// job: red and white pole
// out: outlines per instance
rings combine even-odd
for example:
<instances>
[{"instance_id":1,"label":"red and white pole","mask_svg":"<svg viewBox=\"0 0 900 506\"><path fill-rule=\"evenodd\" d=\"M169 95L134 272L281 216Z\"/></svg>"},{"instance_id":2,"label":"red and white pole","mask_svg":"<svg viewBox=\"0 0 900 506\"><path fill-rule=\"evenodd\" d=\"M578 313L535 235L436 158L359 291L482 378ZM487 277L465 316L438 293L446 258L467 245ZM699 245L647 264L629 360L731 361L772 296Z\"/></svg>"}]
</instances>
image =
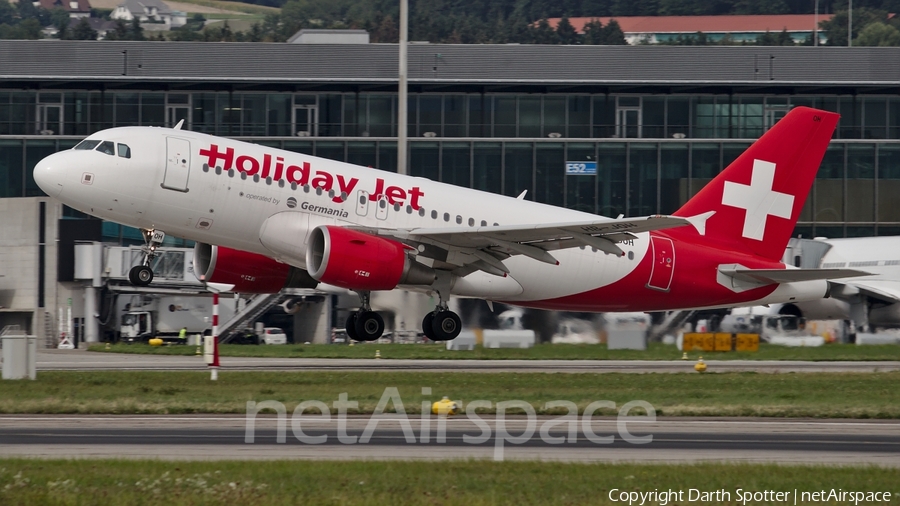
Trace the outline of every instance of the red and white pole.
<instances>
[{"instance_id":1,"label":"red and white pole","mask_svg":"<svg viewBox=\"0 0 900 506\"><path fill-rule=\"evenodd\" d=\"M213 296L212 334L213 344L213 359L210 365L211 371L211 381L217 381L217 371L219 366L218 339L218 329L219 307L219 293L214 291Z\"/></svg>"}]
</instances>

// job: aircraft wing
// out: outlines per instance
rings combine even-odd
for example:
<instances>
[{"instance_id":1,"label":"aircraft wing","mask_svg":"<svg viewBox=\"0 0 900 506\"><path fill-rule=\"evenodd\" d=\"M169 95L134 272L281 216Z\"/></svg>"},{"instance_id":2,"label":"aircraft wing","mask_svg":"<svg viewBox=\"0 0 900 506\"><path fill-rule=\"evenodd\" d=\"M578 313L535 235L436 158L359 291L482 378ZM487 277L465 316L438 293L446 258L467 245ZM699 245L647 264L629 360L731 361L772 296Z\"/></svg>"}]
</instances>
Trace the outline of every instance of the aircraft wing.
<instances>
[{"instance_id":1,"label":"aircraft wing","mask_svg":"<svg viewBox=\"0 0 900 506\"><path fill-rule=\"evenodd\" d=\"M755 283L773 284L817 280L827 280L872 275L867 272L850 269L818 269L752 269L728 266L719 269L722 273L739 280Z\"/></svg>"},{"instance_id":2,"label":"aircraft wing","mask_svg":"<svg viewBox=\"0 0 900 506\"><path fill-rule=\"evenodd\" d=\"M449 264L444 267L453 270L460 267L467 271L482 270L493 274L502 275L508 272L501 261L512 255L521 254L546 263L559 264L548 251L581 246L590 246L611 254L622 255L623 251L615 243L635 238L633 234L677 227L692 224L700 230L709 216L703 215L699 219L657 215L652 216L623 219L611 219L607 218L574 222L503 226L422 228L400 229L361 227L350 227L368 233L391 237L407 242L425 245L418 248L421 256Z\"/></svg>"},{"instance_id":3,"label":"aircraft wing","mask_svg":"<svg viewBox=\"0 0 900 506\"><path fill-rule=\"evenodd\" d=\"M536 243L554 241L579 235L585 235L606 237L615 242L629 238L625 233L631 234L665 229L685 225L689 223L685 218L666 216L650 216L647 217L611 220L529 225L523 226L512 226L460 227L456 229L440 228L418 228L407 231L409 235L432 240L457 247L485 247L497 244L497 240L516 243Z\"/></svg>"},{"instance_id":4,"label":"aircraft wing","mask_svg":"<svg viewBox=\"0 0 900 506\"><path fill-rule=\"evenodd\" d=\"M874 299L882 301L886 303L895 303L900 302L900 281L895 281L874 279L872 280L856 280L845 282L835 282L834 284L838 286L840 290L833 290L832 296L838 298L847 298L857 294L862 294Z\"/></svg>"}]
</instances>

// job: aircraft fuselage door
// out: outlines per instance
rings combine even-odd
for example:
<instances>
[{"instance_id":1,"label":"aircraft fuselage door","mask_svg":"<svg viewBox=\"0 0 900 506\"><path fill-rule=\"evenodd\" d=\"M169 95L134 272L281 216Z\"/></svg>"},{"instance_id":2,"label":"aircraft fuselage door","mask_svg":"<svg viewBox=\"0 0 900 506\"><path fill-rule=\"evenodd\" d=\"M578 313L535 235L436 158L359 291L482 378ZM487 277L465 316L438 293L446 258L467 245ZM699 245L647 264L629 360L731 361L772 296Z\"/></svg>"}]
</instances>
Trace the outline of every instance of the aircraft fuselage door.
<instances>
[{"instance_id":1,"label":"aircraft fuselage door","mask_svg":"<svg viewBox=\"0 0 900 506\"><path fill-rule=\"evenodd\" d=\"M651 267L650 278L646 287L662 291L668 291L670 287L674 272L675 257L674 244L671 239L664 237L651 236L651 252L653 261Z\"/></svg>"},{"instance_id":2,"label":"aircraft fuselage door","mask_svg":"<svg viewBox=\"0 0 900 506\"><path fill-rule=\"evenodd\" d=\"M166 137L166 165L164 178L161 186L167 189L184 192L188 192L188 183L190 164L190 144L189 140L173 137Z\"/></svg>"}]
</instances>

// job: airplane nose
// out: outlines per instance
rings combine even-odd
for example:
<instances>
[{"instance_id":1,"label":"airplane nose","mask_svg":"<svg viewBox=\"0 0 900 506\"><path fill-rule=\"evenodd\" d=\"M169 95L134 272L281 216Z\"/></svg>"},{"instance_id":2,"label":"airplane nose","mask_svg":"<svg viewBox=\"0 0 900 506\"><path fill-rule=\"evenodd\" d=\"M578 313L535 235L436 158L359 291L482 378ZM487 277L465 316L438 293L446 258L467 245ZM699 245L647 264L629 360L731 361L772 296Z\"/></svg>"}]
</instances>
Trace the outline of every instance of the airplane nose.
<instances>
[{"instance_id":1,"label":"airplane nose","mask_svg":"<svg viewBox=\"0 0 900 506\"><path fill-rule=\"evenodd\" d=\"M33 172L33 177L38 186L46 193L52 197L56 197L60 194L63 187L65 168L63 160L62 153L56 153L46 157L37 163Z\"/></svg>"}]
</instances>

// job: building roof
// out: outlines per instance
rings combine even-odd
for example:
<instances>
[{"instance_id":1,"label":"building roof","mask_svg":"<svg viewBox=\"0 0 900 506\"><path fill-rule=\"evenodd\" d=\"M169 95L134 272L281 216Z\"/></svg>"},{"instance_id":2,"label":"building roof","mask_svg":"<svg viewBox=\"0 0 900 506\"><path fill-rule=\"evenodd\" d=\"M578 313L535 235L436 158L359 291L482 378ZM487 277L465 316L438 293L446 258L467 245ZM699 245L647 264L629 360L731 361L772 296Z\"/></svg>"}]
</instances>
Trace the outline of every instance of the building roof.
<instances>
[{"instance_id":1,"label":"building roof","mask_svg":"<svg viewBox=\"0 0 900 506\"><path fill-rule=\"evenodd\" d=\"M125 8L133 14L141 15L145 13L147 8L156 8L158 13L161 14L171 13L171 10L169 6L160 0L125 0L118 6Z\"/></svg>"},{"instance_id":2,"label":"building roof","mask_svg":"<svg viewBox=\"0 0 900 506\"><path fill-rule=\"evenodd\" d=\"M543 93L552 88L584 93L625 92L697 93L702 92L727 93L779 88L779 93L842 93L855 92L896 94L900 81L900 47L641 46L488 45L411 44L409 48L408 74L411 91L469 92L500 91ZM95 87L101 82L105 88L174 89L286 89L295 90L396 91L399 47L395 44L323 44L90 41L43 41L1 40L0 45L0 79L6 86Z\"/></svg>"},{"instance_id":3,"label":"building roof","mask_svg":"<svg viewBox=\"0 0 900 506\"><path fill-rule=\"evenodd\" d=\"M585 24L595 19L606 26L611 19L615 19L624 33L739 33L758 32L805 31L812 32L816 26L816 16L812 14L791 14L787 15L730 15L708 16L665 16L585 17L569 18L570 22L579 33L583 33ZM818 22L831 20L832 14L818 14ZM561 18L549 18L548 22L553 29L557 26Z\"/></svg>"},{"instance_id":4,"label":"building roof","mask_svg":"<svg viewBox=\"0 0 900 506\"><path fill-rule=\"evenodd\" d=\"M355 38L364 37L368 44L369 32L362 29L309 29L305 28L300 30L286 40L287 43L296 43L301 37L318 36L332 37Z\"/></svg>"},{"instance_id":5,"label":"building roof","mask_svg":"<svg viewBox=\"0 0 900 506\"><path fill-rule=\"evenodd\" d=\"M368 31L361 29L315 29L303 28L296 33L301 34L336 34L340 35L345 34L350 34L361 35L368 34Z\"/></svg>"},{"instance_id":6,"label":"building roof","mask_svg":"<svg viewBox=\"0 0 900 506\"><path fill-rule=\"evenodd\" d=\"M88 0L37 0L41 8L49 10L56 8L61 8L68 12L90 12L91 6ZM74 1L76 6L72 7L72 1Z\"/></svg>"}]
</instances>

